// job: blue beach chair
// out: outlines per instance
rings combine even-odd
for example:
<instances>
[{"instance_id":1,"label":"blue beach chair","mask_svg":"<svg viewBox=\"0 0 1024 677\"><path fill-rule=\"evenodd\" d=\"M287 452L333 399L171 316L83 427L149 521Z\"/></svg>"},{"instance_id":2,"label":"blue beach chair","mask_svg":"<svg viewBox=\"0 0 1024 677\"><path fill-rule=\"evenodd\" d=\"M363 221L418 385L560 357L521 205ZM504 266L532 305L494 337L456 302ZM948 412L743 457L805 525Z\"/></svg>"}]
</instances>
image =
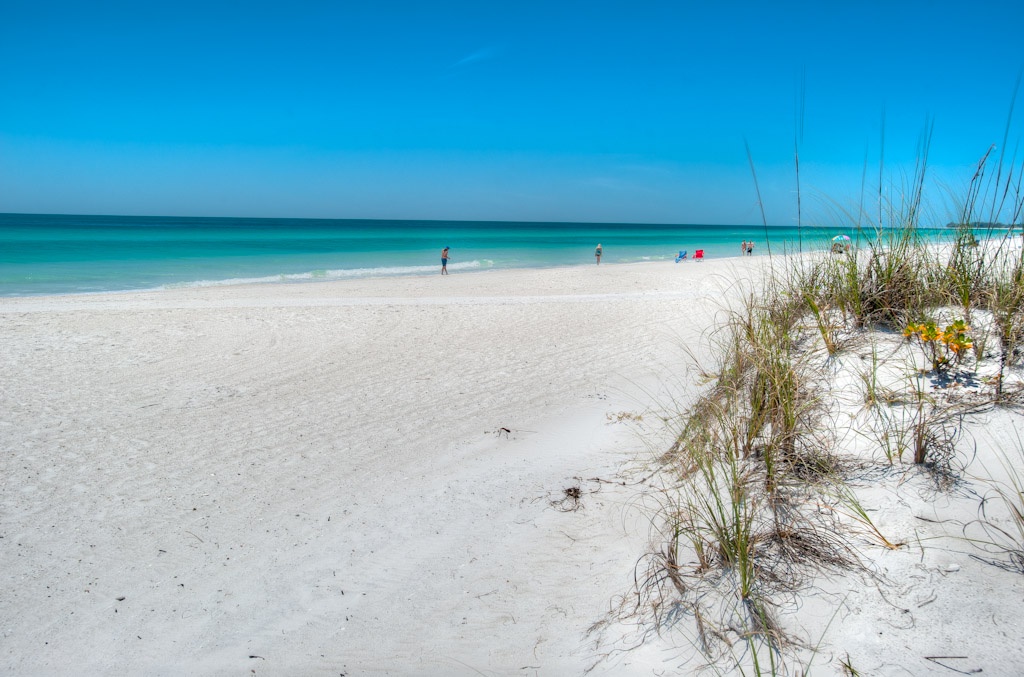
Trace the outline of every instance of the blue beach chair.
<instances>
[{"instance_id":1,"label":"blue beach chair","mask_svg":"<svg viewBox=\"0 0 1024 677\"><path fill-rule=\"evenodd\" d=\"M680 250L678 255L675 260L676 263L678 263L682 260L686 260L687 258L687 251L685 250Z\"/></svg>"}]
</instances>

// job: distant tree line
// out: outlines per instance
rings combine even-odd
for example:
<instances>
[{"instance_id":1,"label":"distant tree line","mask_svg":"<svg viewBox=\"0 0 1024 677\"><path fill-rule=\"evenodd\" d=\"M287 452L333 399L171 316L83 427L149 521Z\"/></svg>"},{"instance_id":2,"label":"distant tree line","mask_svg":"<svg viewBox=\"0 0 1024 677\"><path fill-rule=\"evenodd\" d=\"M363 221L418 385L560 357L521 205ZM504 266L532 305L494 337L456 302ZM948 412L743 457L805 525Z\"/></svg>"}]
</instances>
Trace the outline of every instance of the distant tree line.
<instances>
[{"instance_id":1,"label":"distant tree line","mask_svg":"<svg viewBox=\"0 0 1024 677\"><path fill-rule=\"evenodd\" d=\"M964 225L977 229L999 229L1020 228L1024 228L1024 225L1020 224L1004 224L1000 222L988 222L977 221L964 224L953 222L946 223L946 228L958 228Z\"/></svg>"}]
</instances>

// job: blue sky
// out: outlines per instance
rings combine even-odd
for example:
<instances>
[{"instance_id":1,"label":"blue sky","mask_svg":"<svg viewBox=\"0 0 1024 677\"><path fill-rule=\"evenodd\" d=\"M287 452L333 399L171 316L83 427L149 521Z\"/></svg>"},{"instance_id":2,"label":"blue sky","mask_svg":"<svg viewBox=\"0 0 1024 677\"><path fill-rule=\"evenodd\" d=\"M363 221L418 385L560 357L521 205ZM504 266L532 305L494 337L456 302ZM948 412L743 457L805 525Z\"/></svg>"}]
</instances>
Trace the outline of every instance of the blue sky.
<instances>
[{"instance_id":1,"label":"blue sky","mask_svg":"<svg viewBox=\"0 0 1024 677\"><path fill-rule=\"evenodd\" d=\"M6 0L0 13L0 212L352 218L542 220L730 224L762 221L744 144L750 147L769 224L796 224L794 148L799 147L804 221L827 220L833 203L845 208L858 203L866 163L868 194L876 193L880 160L891 178L913 170L925 129L932 128L929 160L933 177L958 191L990 144L1000 151L1009 118L1007 157L1023 158L1024 96L1014 90L1024 63L1024 2L529 2L326 2L63 2Z\"/></svg>"}]
</instances>

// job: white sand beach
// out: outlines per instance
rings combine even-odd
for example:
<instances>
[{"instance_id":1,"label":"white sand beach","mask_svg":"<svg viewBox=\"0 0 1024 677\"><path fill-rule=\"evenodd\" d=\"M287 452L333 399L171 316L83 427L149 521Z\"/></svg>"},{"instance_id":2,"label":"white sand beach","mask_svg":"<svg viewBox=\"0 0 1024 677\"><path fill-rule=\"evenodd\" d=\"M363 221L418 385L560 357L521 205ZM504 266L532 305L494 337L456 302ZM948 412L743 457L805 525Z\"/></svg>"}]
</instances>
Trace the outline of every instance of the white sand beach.
<instances>
[{"instance_id":1,"label":"white sand beach","mask_svg":"<svg viewBox=\"0 0 1024 677\"><path fill-rule=\"evenodd\" d=\"M759 276L757 258L508 271L323 283L198 288L153 292L0 300L0 507L0 671L14 675L452 675L690 674L697 667L692 646L669 634L628 652L637 628L587 633L632 590L636 562L652 547L642 481L646 464L669 445L658 416L696 393L700 337L713 326L725 301ZM864 674L1015 673L1022 660L1021 576L972 558L969 547L938 540L944 522L961 524L976 517L978 501L967 492L937 499L918 482L890 477L888 483L865 483L862 499L880 528L909 546L892 552L864 538L863 552L890 590L855 578L820 581L817 601L801 602L806 640L821 651L814 673L839 674L844 651ZM1019 419L1001 414L990 419L989 437L1006 437ZM566 496L572 486L580 489L579 505Z\"/></svg>"},{"instance_id":2,"label":"white sand beach","mask_svg":"<svg viewBox=\"0 0 1024 677\"><path fill-rule=\"evenodd\" d=\"M686 383L679 347L709 326L722 295L748 263L720 260L701 263L619 265L320 283L201 288L152 292L0 300L0 380L3 384L0 540L2 664L6 674L528 674L582 674L602 657L584 633L632 583L633 566L646 547L648 529L619 470L653 451L628 420L648 414L659 388ZM564 512L553 505L573 485L584 491L579 511ZM640 653L599 664L598 671L628 672Z\"/></svg>"}]
</instances>

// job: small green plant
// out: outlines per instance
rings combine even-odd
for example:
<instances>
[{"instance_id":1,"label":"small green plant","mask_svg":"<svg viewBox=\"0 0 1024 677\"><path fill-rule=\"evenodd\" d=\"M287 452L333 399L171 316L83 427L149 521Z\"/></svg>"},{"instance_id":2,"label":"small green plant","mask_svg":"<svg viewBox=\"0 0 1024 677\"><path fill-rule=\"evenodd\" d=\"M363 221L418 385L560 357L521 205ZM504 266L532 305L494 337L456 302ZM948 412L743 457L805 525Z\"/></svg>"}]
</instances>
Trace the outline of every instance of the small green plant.
<instances>
[{"instance_id":1,"label":"small green plant","mask_svg":"<svg viewBox=\"0 0 1024 677\"><path fill-rule=\"evenodd\" d=\"M906 544L899 542L895 543L886 538L874 523L850 486L845 484L838 484L835 488L836 497L841 505L845 507L848 511L836 509L837 512L858 522L884 547L891 550L897 550Z\"/></svg>"},{"instance_id":2,"label":"small green plant","mask_svg":"<svg viewBox=\"0 0 1024 677\"><path fill-rule=\"evenodd\" d=\"M828 321L827 308L823 311L810 293L805 294L805 300L815 320L818 329L829 356L835 355L839 349L839 344L837 338L837 328Z\"/></svg>"},{"instance_id":3,"label":"small green plant","mask_svg":"<svg viewBox=\"0 0 1024 677\"><path fill-rule=\"evenodd\" d=\"M967 334L970 329L965 320L958 319L946 327L941 338L947 349L953 353L955 363L959 364L963 360L963 356L970 350L973 345L973 341Z\"/></svg>"},{"instance_id":4,"label":"small green plant","mask_svg":"<svg viewBox=\"0 0 1024 677\"><path fill-rule=\"evenodd\" d=\"M848 652L847 651L845 659L840 660L840 665L843 671L843 674L849 677L860 677L860 672L854 667Z\"/></svg>"},{"instance_id":5,"label":"small green plant","mask_svg":"<svg viewBox=\"0 0 1024 677\"><path fill-rule=\"evenodd\" d=\"M884 385L879 378L879 373L885 360L880 356L876 345L871 344L871 359L869 368L859 374L864 390L864 403L866 408L870 409L877 406L893 404L901 399L901 394L889 387Z\"/></svg>"},{"instance_id":6,"label":"small green plant","mask_svg":"<svg viewBox=\"0 0 1024 677\"><path fill-rule=\"evenodd\" d=\"M875 441L884 454L890 465L902 460L904 452L913 447L912 432L909 428L905 412L902 407L894 408L885 405L875 407L872 411L872 417L874 421L872 428Z\"/></svg>"},{"instance_id":7,"label":"small green plant","mask_svg":"<svg viewBox=\"0 0 1024 677\"><path fill-rule=\"evenodd\" d=\"M964 320L958 319L941 331L934 321L907 324L903 331L903 336L909 341L917 340L925 356L931 362L931 371L936 373L949 367L950 363L958 365L962 362L964 357L973 346L973 341L967 334L970 329Z\"/></svg>"}]
</instances>

